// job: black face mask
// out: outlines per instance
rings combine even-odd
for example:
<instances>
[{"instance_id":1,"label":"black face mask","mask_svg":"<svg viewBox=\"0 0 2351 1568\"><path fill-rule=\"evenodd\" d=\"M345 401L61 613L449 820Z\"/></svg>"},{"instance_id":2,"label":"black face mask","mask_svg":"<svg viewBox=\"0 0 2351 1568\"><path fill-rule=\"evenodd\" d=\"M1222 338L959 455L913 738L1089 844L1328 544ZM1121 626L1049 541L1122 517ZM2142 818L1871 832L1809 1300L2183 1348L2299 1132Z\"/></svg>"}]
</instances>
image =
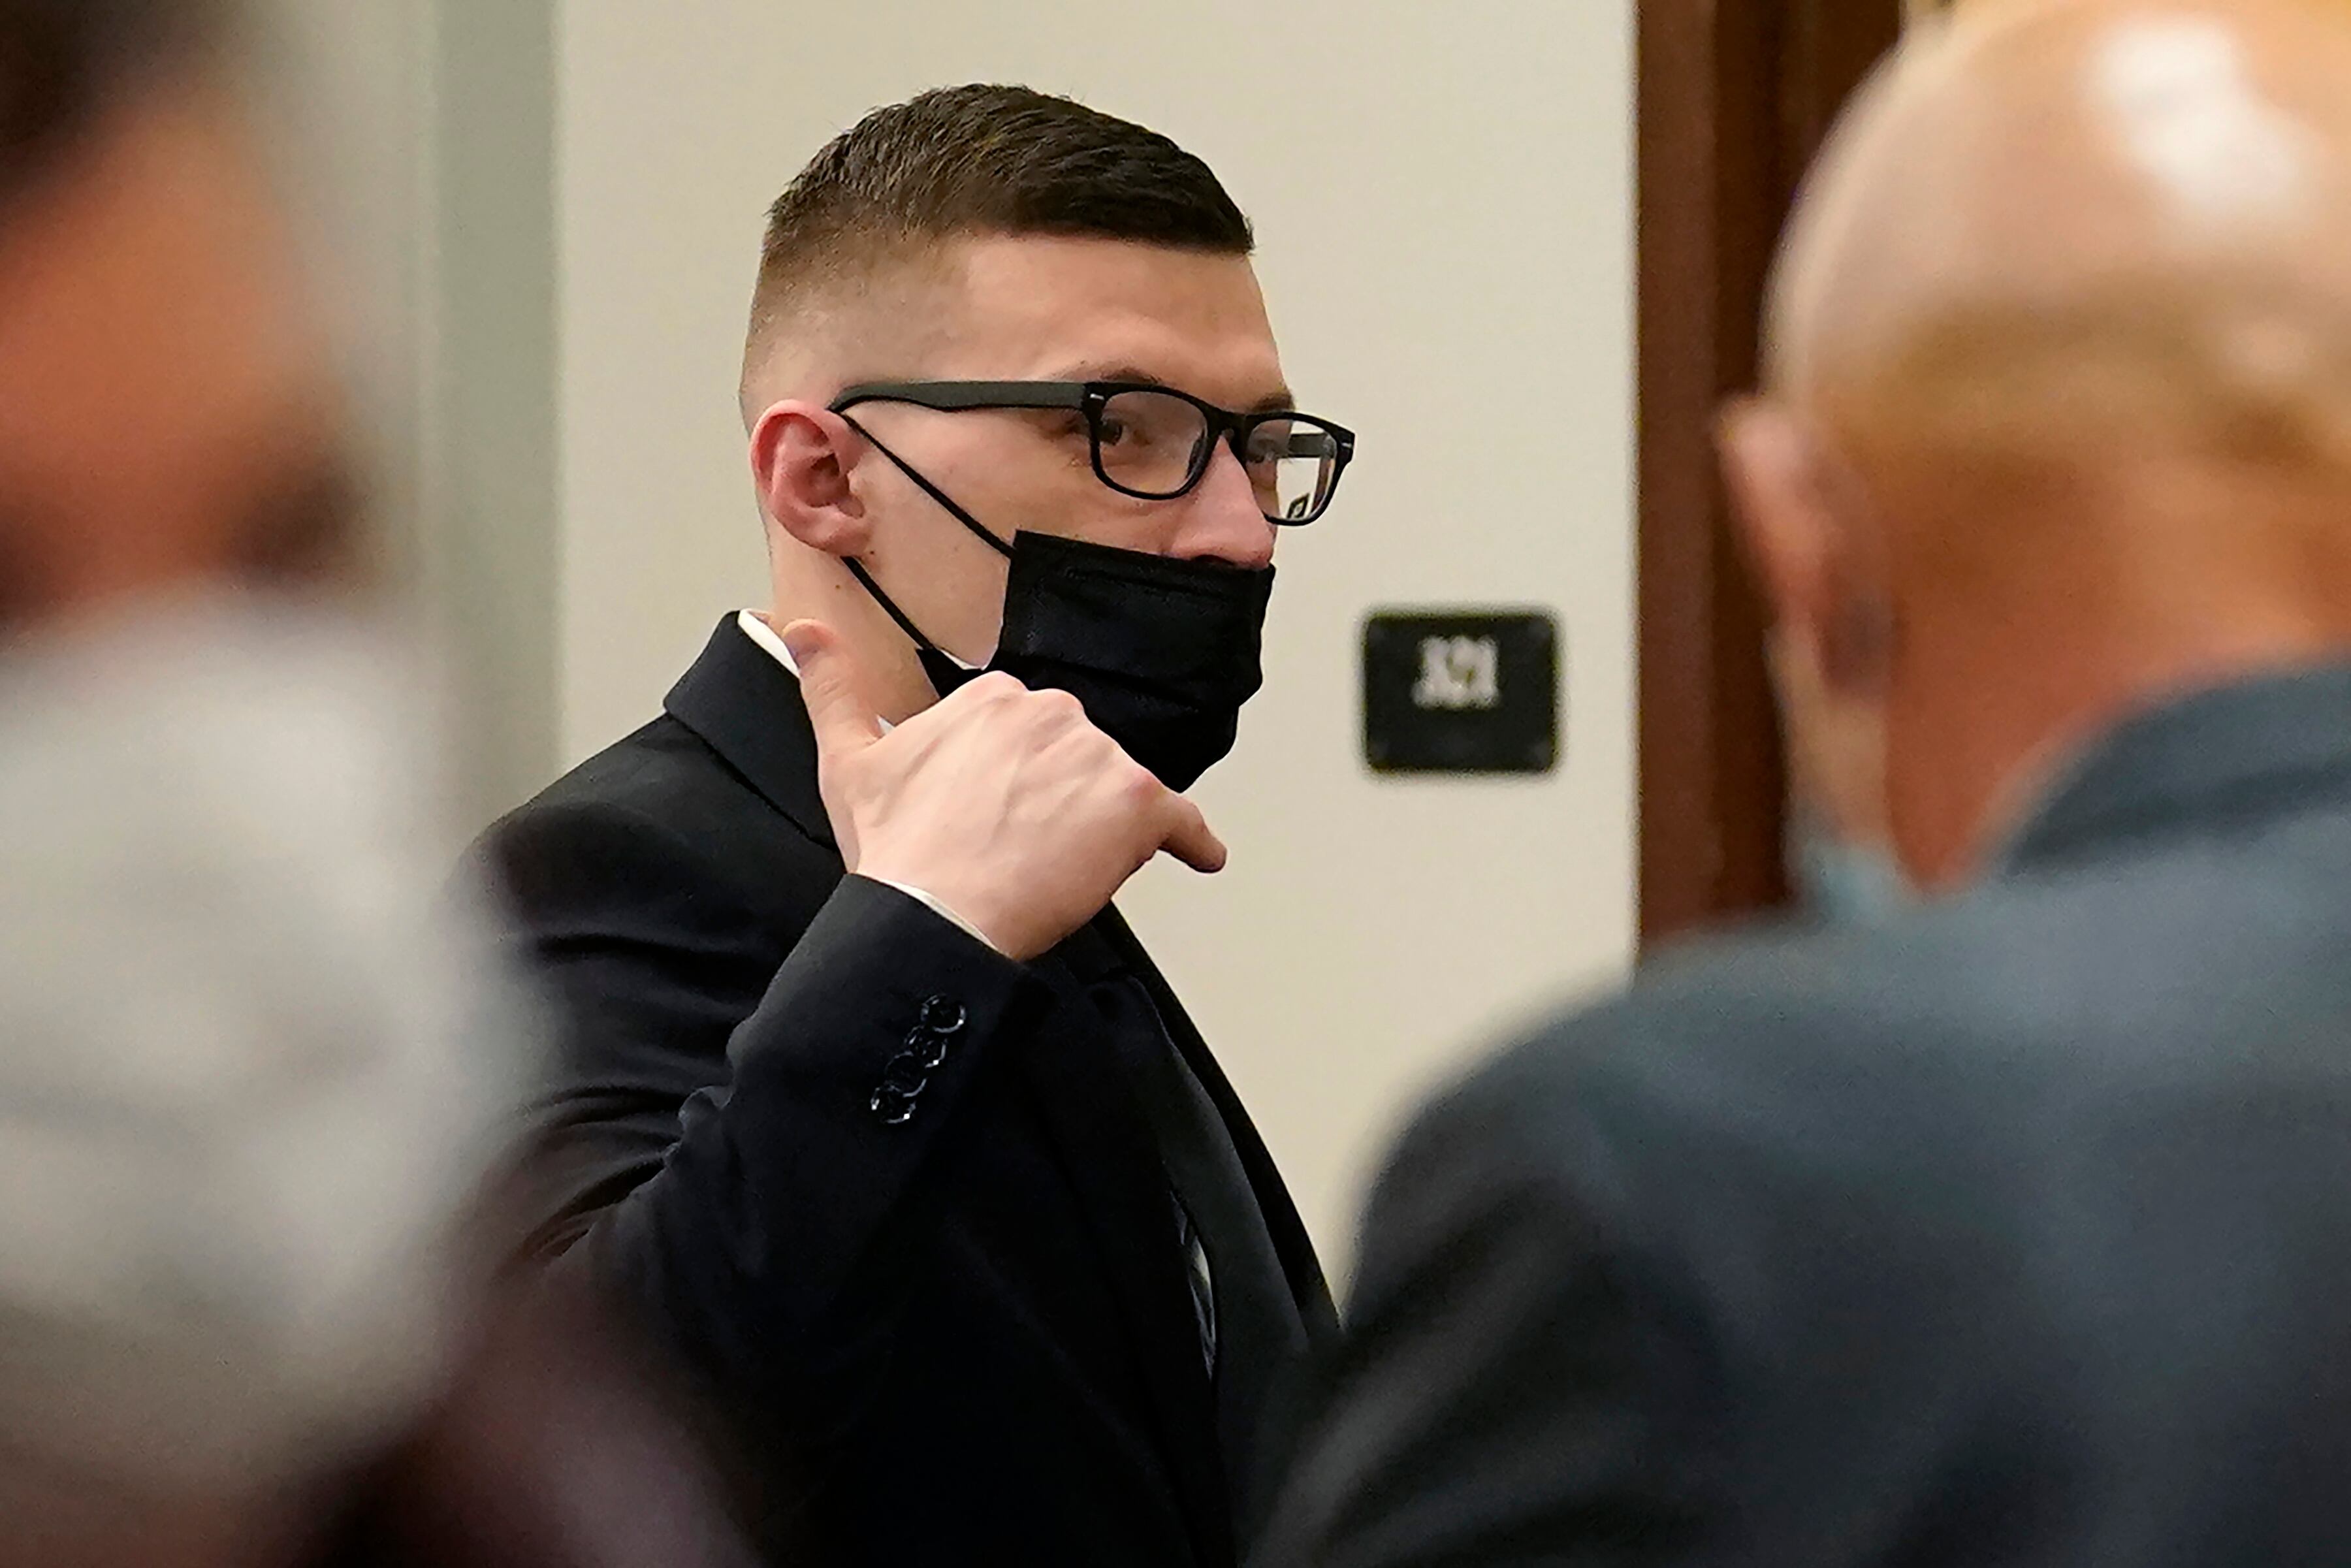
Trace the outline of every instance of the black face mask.
<instances>
[{"instance_id":1,"label":"black face mask","mask_svg":"<svg viewBox=\"0 0 2351 1568\"><path fill-rule=\"evenodd\" d=\"M1060 689L1078 696L1091 721L1172 789L1186 790L1233 747L1240 707L1260 688L1262 629L1275 573L1212 560L1183 560L1022 530L1008 547L894 454L874 441L878 449L962 524L1009 559L1002 632L987 670L1008 674L1033 689ZM960 664L937 647L885 595L860 562L849 560L851 572L914 643L926 674L943 696L983 673Z\"/></svg>"}]
</instances>

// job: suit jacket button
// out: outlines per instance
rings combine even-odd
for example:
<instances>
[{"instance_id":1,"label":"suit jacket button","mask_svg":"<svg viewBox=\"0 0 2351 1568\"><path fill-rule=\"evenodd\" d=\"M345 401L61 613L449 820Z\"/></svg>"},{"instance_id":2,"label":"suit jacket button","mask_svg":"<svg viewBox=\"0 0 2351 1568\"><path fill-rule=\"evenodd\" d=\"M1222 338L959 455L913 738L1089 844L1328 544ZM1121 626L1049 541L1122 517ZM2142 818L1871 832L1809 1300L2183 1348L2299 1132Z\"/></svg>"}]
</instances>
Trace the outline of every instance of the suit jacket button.
<instances>
[{"instance_id":1,"label":"suit jacket button","mask_svg":"<svg viewBox=\"0 0 2351 1568\"><path fill-rule=\"evenodd\" d=\"M935 995L923 1003L920 1013L920 1020L923 1028L937 1035L951 1036L963 1030L967 1021L967 1012L960 1003L944 995Z\"/></svg>"},{"instance_id":2,"label":"suit jacket button","mask_svg":"<svg viewBox=\"0 0 2351 1568\"><path fill-rule=\"evenodd\" d=\"M951 1041L949 1036L930 1032L916 1027L906 1037L904 1056L911 1058L925 1071L935 1071L943 1064L949 1051Z\"/></svg>"},{"instance_id":3,"label":"suit jacket button","mask_svg":"<svg viewBox=\"0 0 2351 1568\"><path fill-rule=\"evenodd\" d=\"M909 1052L902 1052L889 1062L876 1091L883 1095L912 1097L918 1096L926 1086L927 1073L925 1065L919 1058Z\"/></svg>"}]
</instances>

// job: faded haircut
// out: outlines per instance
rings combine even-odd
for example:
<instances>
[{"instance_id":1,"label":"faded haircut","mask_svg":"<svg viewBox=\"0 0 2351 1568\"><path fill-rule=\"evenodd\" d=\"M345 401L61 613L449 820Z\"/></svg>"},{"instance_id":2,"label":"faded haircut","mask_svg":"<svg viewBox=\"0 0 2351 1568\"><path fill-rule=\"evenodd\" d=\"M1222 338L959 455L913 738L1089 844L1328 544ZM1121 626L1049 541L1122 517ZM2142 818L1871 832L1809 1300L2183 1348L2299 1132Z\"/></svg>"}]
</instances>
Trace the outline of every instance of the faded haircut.
<instances>
[{"instance_id":1,"label":"faded haircut","mask_svg":"<svg viewBox=\"0 0 2351 1568\"><path fill-rule=\"evenodd\" d=\"M1016 86L971 85L936 89L872 112L821 150L770 207L753 303L744 372L745 388L810 295L853 284L966 236L1048 236L1103 238L1245 257L1255 244L1249 221L1206 163L1165 135L1066 99Z\"/></svg>"}]
</instances>

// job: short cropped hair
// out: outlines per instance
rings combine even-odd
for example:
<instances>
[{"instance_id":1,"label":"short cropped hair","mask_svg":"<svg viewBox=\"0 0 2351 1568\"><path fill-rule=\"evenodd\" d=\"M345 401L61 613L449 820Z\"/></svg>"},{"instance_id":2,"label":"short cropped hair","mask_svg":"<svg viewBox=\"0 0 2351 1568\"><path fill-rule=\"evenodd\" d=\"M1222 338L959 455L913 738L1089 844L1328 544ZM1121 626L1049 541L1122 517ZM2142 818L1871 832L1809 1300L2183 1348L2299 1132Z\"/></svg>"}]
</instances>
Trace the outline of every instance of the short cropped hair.
<instances>
[{"instance_id":1,"label":"short cropped hair","mask_svg":"<svg viewBox=\"0 0 2351 1568\"><path fill-rule=\"evenodd\" d=\"M770 207L754 298L745 372L747 383L779 329L807 295L862 277L960 236L1105 237L1218 255L1248 256L1255 245L1250 223L1206 163L1165 136L1064 98L1015 86L975 85L935 89L871 113L820 151Z\"/></svg>"},{"instance_id":2,"label":"short cropped hair","mask_svg":"<svg viewBox=\"0 0 2351 1568\"><path fill-rule=\"evenodd\" d=\"M219 37L229 7L225 0L0 0L0 198L26 179L95 114L125 80L144 70L171 68Z\"/></svg>"}]
</instances>

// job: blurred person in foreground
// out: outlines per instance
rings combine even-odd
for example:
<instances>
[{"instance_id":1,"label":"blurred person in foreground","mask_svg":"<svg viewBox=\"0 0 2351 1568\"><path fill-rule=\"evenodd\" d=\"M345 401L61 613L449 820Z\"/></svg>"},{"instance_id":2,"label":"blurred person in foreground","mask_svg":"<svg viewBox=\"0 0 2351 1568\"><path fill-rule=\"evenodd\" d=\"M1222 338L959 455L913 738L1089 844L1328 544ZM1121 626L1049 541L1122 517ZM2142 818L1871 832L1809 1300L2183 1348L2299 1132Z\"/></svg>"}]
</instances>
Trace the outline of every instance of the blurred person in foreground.
<instances>
[{"instance_id":1,"label":"blurred person in foreground","mask_svg":"<svg viewBox=\"0 0 2351 1568\"><path fill-rule=\"evenodd\" d=\"M696 1473L599 1328L494 1294L465 1234L523 1085L522 1028L434 865L413 666L371 608L334 373L239 93L234 17L190 0L0 0L0 1563L11 1568L264 1568L298 1563L672 1564L729 1562Z\"/></svg>"},{"instance_id":2,"label":"blurred person in foreground","mask_svg":"<svg viewBox=\"0 0 2351 1568\"><path fill-rule=\"evenodd\" d=\"M1784 639L1816 663L1826 705L1855 708L1882 737L1883 822L1917 902L1871 923L1738 936L1660 964L1623 998L1555 1021L1445 1094L1404 1135L1369 1205L1344 1355L1290 1476L1262 1562L1334 1568L1561 1563L2248 1565L2351 1559L2351 15L2299 0L2024 0L1973 7L1907 45L1843 123L1804 198L1775 283L1766 393L1727 419L1724 451L1743 531Z\"/></svg>"}]
</instances>

